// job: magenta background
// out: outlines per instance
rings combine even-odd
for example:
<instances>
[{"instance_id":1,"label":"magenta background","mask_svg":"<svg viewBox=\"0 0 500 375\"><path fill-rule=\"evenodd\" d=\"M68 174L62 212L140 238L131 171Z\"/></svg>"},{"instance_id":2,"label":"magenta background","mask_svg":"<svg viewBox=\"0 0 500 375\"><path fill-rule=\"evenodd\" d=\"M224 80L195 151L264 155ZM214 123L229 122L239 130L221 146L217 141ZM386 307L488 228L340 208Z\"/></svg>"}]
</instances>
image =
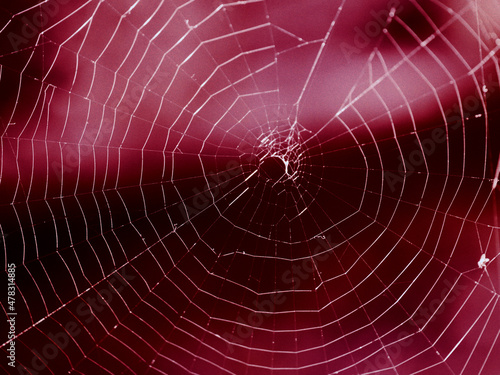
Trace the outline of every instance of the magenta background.
<instances>
[{"instance_id":1,"label":"magenta background","mask_svg":"<svg viewBox=\"0 0 500 375\"><path fill-rule=\"evenodd\" d=\"M17 361L23 368L33 368L33 356L52 343L48 333L64 332L67 322L76 322L80 333L38 373L75 373L326 374L392 373L458 374L492 374L498 371L499 253L498 192L491 189L499 152L498 46L490 35L477 36L472 2L419 2L422 8L405 1L395 20L347 63L340 47L343 41L354 45L355 31L374 19L370 12L386 9L386 2L270 1L239 4L204 1L141 1L131 10L133 1L79 1L62 4L39 33L15 52L5 35L22 32L22 16L31 19L43 6L26 11L28 4L3 5L0 50L1 129L0 212L5 260L17 264ZM305 197L306 213L296 218L293 204L259 176L245 180L258 166L259 135L272 127L285 128L296 119L300 127L301 146L305 151L295 192ZM384 181L384 171L398 172L398 156L406 159L437 127L448 131L448 137L392 191ZM287 297L261 324L251 327L251 336L232 348L221 336L234 332L262 300L277 289ZM330 236L329 257L294 290L281 276L312 256L318 236ZM134 276L89 323L77 311L82 302L108 288L117 270ZM233 163L242 169L211 194L215 201L187 222L179 204L191 205L212 175L222 175ZM452 282L456 298L420 330L415 326L421 310L442 296ZM483 2L482 26L499 33L500 13L493 2ZM485 83L492 94L468 116L453 104L479 96ZM434 33L431 23L443 28L443 35L419 49L419 41ZM467 120L455 130L445 120L446 110ZM316 65L315 58L341 4L342 9ZM485 271L476 265L483 252L491 261ZM411 338L411 344L397 344L402 334ZM491 50L495 56L480 63ZM346 106L349 93L354 102Z\"/></svg>"}]
</instances>

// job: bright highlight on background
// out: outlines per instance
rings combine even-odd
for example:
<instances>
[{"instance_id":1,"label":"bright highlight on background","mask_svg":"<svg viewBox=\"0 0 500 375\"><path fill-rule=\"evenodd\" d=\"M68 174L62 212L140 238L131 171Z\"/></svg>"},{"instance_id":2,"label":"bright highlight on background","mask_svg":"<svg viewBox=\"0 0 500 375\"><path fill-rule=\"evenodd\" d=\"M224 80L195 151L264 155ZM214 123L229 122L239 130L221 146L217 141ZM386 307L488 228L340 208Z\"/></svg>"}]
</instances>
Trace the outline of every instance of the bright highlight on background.
<instances>
[{"instance_id":1,"label":"bright highlight on background","mask_svg":"<svg viewBox=\"0 0 500 375\"><path fill-rule=\"evenodd\" d=\"M500 367L499 278L500 232L498 210L500 159L500 5L494 0L441 1L437 0L310 1L48 0L36 4L20 1L0 5L0 229L4 266L1 304L7 324L2 331L0 368L10 374L400 374L495 374Z\"/></svg>"}]
</instances>

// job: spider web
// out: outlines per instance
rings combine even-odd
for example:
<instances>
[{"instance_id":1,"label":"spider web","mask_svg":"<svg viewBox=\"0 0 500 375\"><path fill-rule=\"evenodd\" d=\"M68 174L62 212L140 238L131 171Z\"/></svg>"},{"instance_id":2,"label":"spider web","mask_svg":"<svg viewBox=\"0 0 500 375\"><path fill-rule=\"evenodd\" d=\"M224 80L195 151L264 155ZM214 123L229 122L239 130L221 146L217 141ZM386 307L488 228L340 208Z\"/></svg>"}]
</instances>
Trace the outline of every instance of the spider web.
<instances>
[{"instance_id":1,"label":"spider web","mask_svg":"<svg viewBox=\"0 0 500 375\"><path fill-rule=\"evenodd\" d=\"M373 1L362 6L350 0L294 2L266 1L48 0L34 4L21 1L0 6L1 178L0 228L5 266L15 263L16 305L15 368L2 359L2 370L17 374L333 374L492 374L499 370L499 268L498 179L500 170L499 91L500 8L497 1ZM7 357L9 344L6 328L2 348ZM6 318L10 318L6 297L1 300Z\"/></svg>"}]
</instances>

